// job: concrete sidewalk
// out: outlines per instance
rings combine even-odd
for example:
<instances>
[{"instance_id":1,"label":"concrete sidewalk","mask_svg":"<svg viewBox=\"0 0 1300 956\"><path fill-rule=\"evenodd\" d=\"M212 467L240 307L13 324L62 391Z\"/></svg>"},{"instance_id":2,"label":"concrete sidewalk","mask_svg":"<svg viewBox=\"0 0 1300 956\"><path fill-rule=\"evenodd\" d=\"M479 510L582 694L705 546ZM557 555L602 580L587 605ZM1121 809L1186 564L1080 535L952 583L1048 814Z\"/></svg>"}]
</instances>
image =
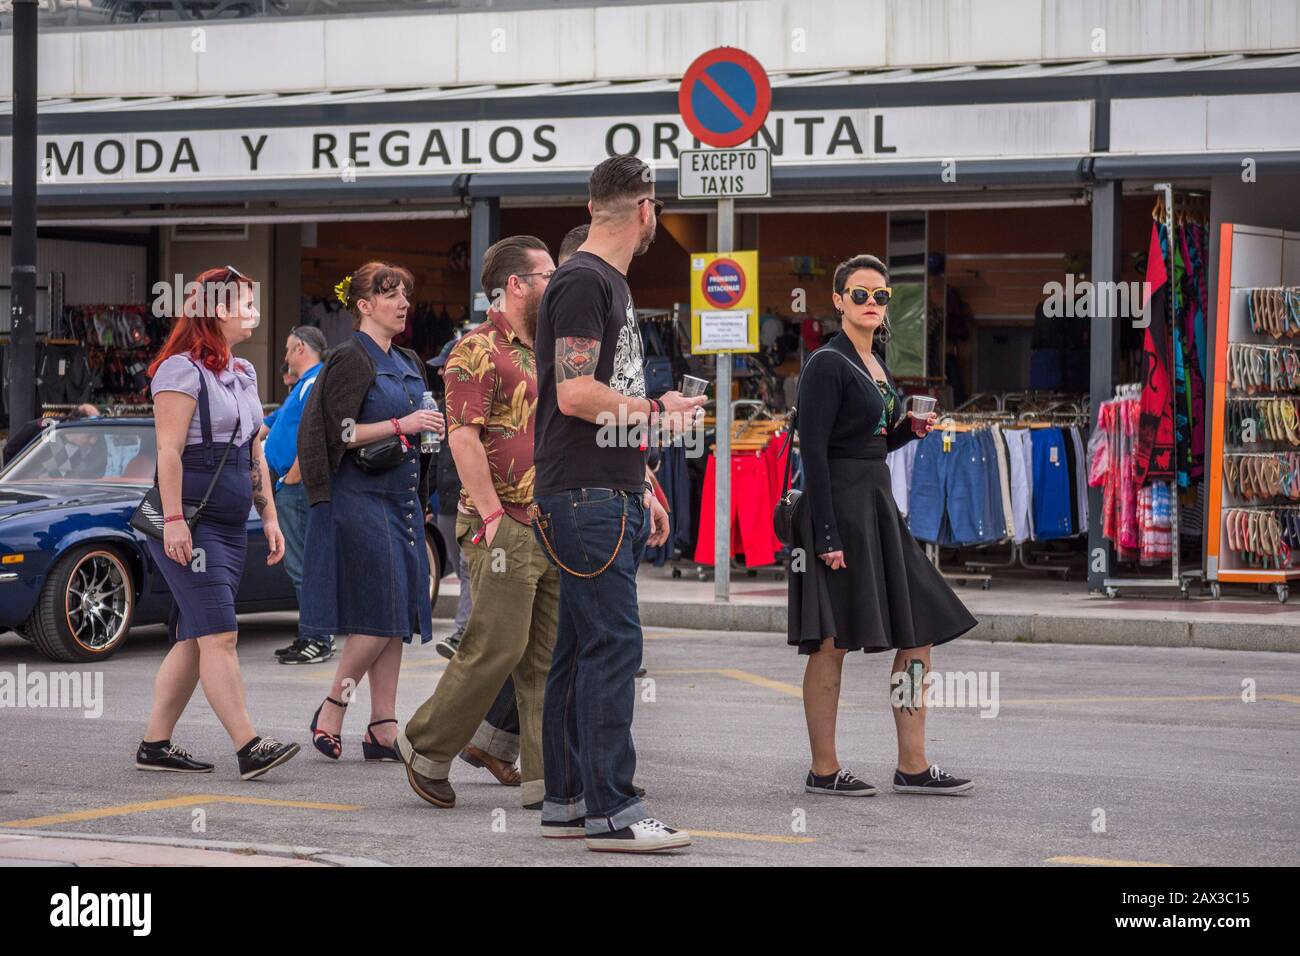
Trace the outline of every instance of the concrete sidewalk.
<instances>
[{"instance_id":1,"label":"concrete sidewalk","mask_svg":"<svg viewBox=\"0 0 1300 956\"><path fill-rule=\"evenodd\" d=\"M979 640L1122 645L1300 652L1300 605L1280 604L1272 594L1254 594L1245 589L1226 591L1221 601L1195 595L1182 601L1173 589L1125 590L1115 599L1088 594L1083 580L1057 581L1034 576L996 575L987 591L974 584L953 587L980 623L967 637ZM730 603L715 603L713 581L698 581L691 567L683 566L683 578L672 579L670 567L643 566L639 576L640 609L643 625L708 630L785 632L788 584L771 571L761 571L757 577L733 573ZM443 578L435 616L452 617L459 585L454 577Z\"/></svg>"},{"instance_id":2,"label":"concrete sidewalk","mask_svg":"<svg viewBox=\"0 0 1300 956\"><path fill-rule=\"evenodd\" d=\"M125 866L140 867L298 867L383 866L374 860L334 855L322 848L91 834L0 829L0 866L113 867Z\"/></svg>"}]
</instances>

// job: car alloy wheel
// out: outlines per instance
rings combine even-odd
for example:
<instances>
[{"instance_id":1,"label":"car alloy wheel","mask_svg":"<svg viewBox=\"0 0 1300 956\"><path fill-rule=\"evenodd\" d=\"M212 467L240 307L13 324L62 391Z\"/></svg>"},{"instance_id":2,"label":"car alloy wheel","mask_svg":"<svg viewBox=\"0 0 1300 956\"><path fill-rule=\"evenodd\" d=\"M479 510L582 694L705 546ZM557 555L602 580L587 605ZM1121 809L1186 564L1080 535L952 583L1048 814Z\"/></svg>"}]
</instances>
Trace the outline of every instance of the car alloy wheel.
<instances>
[{"instance_id":1,"label":"car alloy wheel","mask_svg":"<svg viewBox=\"0 0 1300 956\"><path fill-rule=\"evenodd\" d=\"M121 558L110 550L92 550L80 558L68 577L65 595L65 612L68 631L80 646L91 652L99 652L121 640L132 616L133 597L129 574Z\"/></svg>"}]
</instances>

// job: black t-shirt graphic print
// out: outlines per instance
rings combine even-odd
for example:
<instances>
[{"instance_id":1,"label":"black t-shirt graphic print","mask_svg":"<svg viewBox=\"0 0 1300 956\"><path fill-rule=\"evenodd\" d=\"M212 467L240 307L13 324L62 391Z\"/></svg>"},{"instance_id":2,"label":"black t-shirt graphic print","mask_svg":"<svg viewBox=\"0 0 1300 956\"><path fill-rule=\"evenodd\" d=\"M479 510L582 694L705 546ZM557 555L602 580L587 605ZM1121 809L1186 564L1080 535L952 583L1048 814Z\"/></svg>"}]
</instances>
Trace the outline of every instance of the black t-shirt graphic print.
<instances>
[{"instance_id":1,"label":"black t-shirt graphic print","mask_svg":"<svg viewBox=\"0 0 1300 956\"><path fill-rule=\"evenodd\" d=\"M558 269L549 284L540 307L536 343L538 370L538 403L535 438L536 495L543 495L576 488L603 487L634 491L643 489L647 455L630 442L624 429L605 429L605 434L616 436L618 441L606 448L597 443L603 426L562 414L556 400L555 340L574 337L592 338L601 344L594 378L626 396L645 397L644 359L642 343L632 298L625 276L598 256L578 251Z\"/></svg>"}]
</instances>

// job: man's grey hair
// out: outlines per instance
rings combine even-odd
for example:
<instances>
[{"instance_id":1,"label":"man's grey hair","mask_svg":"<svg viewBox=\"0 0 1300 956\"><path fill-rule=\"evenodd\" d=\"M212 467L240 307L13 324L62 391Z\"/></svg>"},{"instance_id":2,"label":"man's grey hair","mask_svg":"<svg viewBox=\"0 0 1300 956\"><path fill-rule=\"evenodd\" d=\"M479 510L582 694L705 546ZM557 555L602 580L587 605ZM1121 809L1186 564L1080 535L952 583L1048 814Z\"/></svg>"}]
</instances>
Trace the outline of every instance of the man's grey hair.
<instances>
[{"instance_id":1,"label":"man's grey hair","mask_svg":"<svg viewBox=\"0 0 1300 956\"><path fill-rule=\"evenodd\" d=\"M309 325L300 325L291 330L290 335L302 342L305 346L319 357L323 357L328 347L326 338L322 331L317 327Z\"/></svg>"}]
</instances>

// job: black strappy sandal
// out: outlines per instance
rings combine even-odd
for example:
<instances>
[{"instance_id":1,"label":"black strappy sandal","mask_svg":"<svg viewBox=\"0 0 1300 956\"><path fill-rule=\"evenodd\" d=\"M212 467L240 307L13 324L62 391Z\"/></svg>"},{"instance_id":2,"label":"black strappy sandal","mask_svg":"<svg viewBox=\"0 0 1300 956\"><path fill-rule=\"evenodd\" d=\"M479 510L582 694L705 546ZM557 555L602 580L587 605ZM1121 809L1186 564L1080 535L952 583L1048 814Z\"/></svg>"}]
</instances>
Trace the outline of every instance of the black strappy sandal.
<instances>
[{"instance_id":1,"label":"black strappy sandal","mask_svg":"<svg viewBox=\"0 0 1300 956\"><path fill-rule=\"evenodd\" d=\"M310 729L313 745L319 752L331 759L338 760L341 756L342 746L340 737L318 729L318 721L325 702L333 704L341 709L345 710L348 705L327 696L324 701L317 709L311 722Z\"/></svg>"},{"instance_id":2,"label":"black strappy sandal","mask_svg":"<svg viewBox=\"0 0 1300 956\"><path fill-rule=\"evenodd\" d=\"M387 761L402 762L402 758L395 748L385 746L379 743L373 733L373 727L389 723L398 724L397 720L392 718L373 722L367 726L367 736L372 739L368 740L363 735L362 746L364 759L368 761Z\"/></svg>"}]
</instances>

